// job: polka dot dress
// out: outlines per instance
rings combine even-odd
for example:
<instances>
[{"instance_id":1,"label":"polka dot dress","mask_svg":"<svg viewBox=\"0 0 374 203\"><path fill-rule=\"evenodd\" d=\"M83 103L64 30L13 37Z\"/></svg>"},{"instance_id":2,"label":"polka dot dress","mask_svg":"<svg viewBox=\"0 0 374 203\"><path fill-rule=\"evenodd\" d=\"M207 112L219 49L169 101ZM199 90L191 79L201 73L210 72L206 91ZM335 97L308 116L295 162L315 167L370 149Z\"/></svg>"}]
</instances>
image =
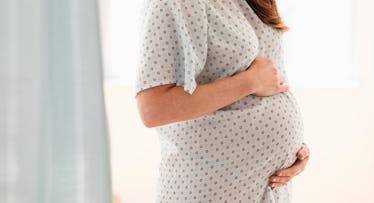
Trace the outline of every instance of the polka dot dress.
<instances>
[{"instance_id":1,"label":"polka dot dress","mask_svg":"<svg viewBox=\"0 0 374 203\"><path fill-rule=\"evenodd\" d=\"M289 91L272 96L260 97L249 95L212 113L194 119L171 123L155 128L159 135L162 157L159 168L156 198L157 203L271 203L291 203L292 182L272 191L268 185L268 178L277 170L291 166L296 159L296 154L302 143L303 128L302 117L294 95ZM213 82L245 70L257 56L271 58L288 83L283 64L282 33L264 24L257 16L245 0L148 0L144 16L141 38L142 44L136 83L136 92L159 85L175 83L183 88L186 93L193 94L197 85Z\"/></svg>"}]
</instances>

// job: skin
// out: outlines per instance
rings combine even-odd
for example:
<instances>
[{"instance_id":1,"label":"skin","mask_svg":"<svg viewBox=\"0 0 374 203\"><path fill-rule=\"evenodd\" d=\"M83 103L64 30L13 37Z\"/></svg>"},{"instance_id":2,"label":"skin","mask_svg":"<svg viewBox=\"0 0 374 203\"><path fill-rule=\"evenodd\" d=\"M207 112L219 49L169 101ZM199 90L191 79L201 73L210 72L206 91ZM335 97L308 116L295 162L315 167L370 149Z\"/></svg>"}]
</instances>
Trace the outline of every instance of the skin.
<instances>
[{"instance_id":1,"label":"skin","mask_svg":"<svg viewBox=\"0 0 374 203\"><path fill-rule=\"evenodd\" d=\"M175 122L197 118L215 111L236 101L251 94L258 96L269 96L288 91L289 89L288 85L284 84L285 78L279 74L278 70L274 65L271 59L258 57L249 66L246 70L233 75L207 84L198 85L192 95L184 91L182 86L176 86L176 84L171 84L161 85L140 91L136 96L138 110L142 121L146 127L150 128ZM278 171L270 177L269 184L272 189L285 185L290 180L304 170L306 164L309 158L309 148L304 144L297 154L298 160L289 168Z\"/></svg>"},{"instance_id":2,"label":"skin","mask_svg":"<svg viewBox=\"0 0 374 203\"><path fill-rule=\"evenodd\" d=\"M304 170L309 159L310 152L308 146L304 143L301 148L297 153L297 160L291 167L276 171L273 175L269 177L269 185L272 190L273 190L282 186L286 185L291 179L300 174Z\"/></svg>"},{"instance_id":3,"label":"skin","mask_svg":"<svg viewBox=\"0 0 374 203\"><path fill-rule=\"evenodd\" d=\"M248 95L252 94L258 96L268 96L277 94L281 92L288 91L288 85L282 84L286 79L278 74L278 70L270 59L264 58L256 58L246 70L233 75L207 84L198 85L192 95L184 91L182 86L176 86L175 83L157 86L140 91L136 96L138 109L142 121L146 127L154 127L171 123L172 122L182 121L199 117L215 111L236 101Z\"/></svg>"}]
</instances>

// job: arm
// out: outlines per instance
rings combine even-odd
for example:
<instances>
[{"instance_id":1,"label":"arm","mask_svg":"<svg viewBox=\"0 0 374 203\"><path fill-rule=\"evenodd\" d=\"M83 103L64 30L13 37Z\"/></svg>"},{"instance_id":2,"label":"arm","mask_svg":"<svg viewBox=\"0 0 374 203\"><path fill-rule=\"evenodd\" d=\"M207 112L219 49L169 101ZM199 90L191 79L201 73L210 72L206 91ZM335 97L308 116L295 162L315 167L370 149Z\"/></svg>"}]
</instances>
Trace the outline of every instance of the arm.
<instances>
[{"instance_id":1,"label":"arm","mask_svg":"<svg viewBox=\"0 0 374 203\"><path fill-rule=\"evenodd\" d=\"M230 77L227 77L210 83L197 86L195 92L191 95L184 91L182 86L176 86L173 84L162 85L144 90L138 93L136 97L138 108L143 124L148 128L166 124L173 122L181 121L196 118L214 111L232 103L250 94L254 93L254 85L242 74L237 74Z\"/></svg>"},{"instance_id":2,"label":"arm","mask_svg":"<svg viewBox=\"0 0 374 203\"><path fill-rule=\"evenodd\" d=\"M196 89L192 95L185 92L182 87L174 84L161 85L140 91L136 96L139 114L144 125L149 128L174 122L192 119L210 113L230 104L250 94L258 96L268 96L288 91L288 85L282 84L286 79L282 76L278 75L278 71L270 59L256 58L247 70L234 75L207 84L197 85Z\"/></svg>"}]
</instances>

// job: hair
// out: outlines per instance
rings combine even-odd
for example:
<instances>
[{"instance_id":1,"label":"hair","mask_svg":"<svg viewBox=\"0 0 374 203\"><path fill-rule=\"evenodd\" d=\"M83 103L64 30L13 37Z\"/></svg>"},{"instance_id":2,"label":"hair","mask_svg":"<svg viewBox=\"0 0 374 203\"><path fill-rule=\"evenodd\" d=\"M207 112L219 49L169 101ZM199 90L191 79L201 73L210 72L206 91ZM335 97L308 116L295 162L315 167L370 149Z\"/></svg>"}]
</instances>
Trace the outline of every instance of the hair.
<instances>
[{"instance_id":1,"label":"hair","mask_svg":"<svg viewBox=\"0 0 374 203\"><path fill-rule=\"evenodd\" d=\"M274 28L283 32L289 31L289 27L288 27L284 24L280 15L276 4L276 0L246 0L249 5L254 11L261 20L264 23Z\"/></svg>"}]
</instances>

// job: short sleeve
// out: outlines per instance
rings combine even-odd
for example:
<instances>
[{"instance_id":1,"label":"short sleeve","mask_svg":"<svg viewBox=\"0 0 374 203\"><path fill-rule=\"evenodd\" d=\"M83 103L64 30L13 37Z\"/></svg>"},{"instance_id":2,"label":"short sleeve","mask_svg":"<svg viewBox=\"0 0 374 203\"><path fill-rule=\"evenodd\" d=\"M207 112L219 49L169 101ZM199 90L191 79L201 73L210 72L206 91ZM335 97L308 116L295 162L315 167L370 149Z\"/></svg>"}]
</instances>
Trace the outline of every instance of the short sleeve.
<instances>
[{"instance_id":1,"label":"short sleeve","mask_svg":"<svg viewBox=\"0 0 374 203\"><path fill-rule=\"evenodd\" d=\"M174 83L178 86L183 86L184 91L191 94L195 91L197 85L196 78L203 69L206 63L207 47L207 29L208 29L206 12L204 0L149 0L148 4L145 8L141 30L140 50L136 76L136 94L142 90L156 86Z\"/></svg>"}]
</instances>

